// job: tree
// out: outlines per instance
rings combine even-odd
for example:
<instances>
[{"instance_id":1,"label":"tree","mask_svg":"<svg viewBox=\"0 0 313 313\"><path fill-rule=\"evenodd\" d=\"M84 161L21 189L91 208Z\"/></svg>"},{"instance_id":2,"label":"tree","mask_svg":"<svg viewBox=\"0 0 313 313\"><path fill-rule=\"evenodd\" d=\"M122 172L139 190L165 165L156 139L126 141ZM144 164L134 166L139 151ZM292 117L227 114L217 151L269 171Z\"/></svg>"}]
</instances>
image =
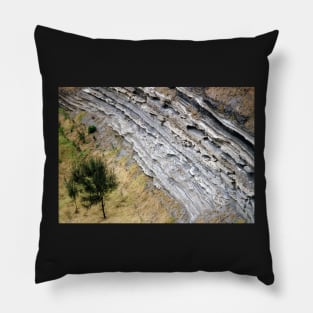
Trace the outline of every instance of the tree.
<instances>
[{"instance_id":1,"label":"tree","mask_svg":"<svg viewBox=\"0 0 313 313\"><path fill-rule=\"evenodd\" d=\"M69 197L74 200L75 206L75 213L78 214L79 212L76 200L77 196L79 191L75 182L72 177L68 180L65 179L65 184Z\"/></svg>"},{"instance_id":2,"label":"tree","mask_svg":"<svg viewBox=\"0 0 313 313\"><path fill-rule=\"evenodd\" d=\"M97 158L90 158L90 159L82 161L79 166L73 169L72 174L72 178L74 182L80 186L83 192L81 198L82 202L85 207L90 208L93 204L101 203L102 213L103 211L103 217L106 218L105 211L105 204L104 200L106 195L110 192L114 190L118 185L116 177L113 170L110 170L102 160Z\"/></svg>"}]
</instances>

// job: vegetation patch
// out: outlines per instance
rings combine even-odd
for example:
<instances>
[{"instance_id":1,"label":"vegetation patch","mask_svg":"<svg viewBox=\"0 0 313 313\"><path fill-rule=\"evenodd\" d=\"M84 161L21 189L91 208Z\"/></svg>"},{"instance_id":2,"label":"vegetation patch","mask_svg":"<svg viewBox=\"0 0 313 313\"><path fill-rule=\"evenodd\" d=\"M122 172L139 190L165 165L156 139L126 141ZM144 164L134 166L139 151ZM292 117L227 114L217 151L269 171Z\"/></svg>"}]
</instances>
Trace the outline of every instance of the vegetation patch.
<instances>
[{"instance_id":1,"label":"vegetation patch","mask_svg":"<svg viewBox=\"0 0 313 313\"><path fill-rule=\"evenodd\" d=\"M92 133L96 132L97 128L96 130L96 126L92 125L88 127L88 134L92 134Z\"/></svg>"},{"instance_id":2,"label":"vegetation patch","mask_svg":"<svg viewBox=\"0 0 313 313\"><path fill-rule=\"evenodd\" d=\"M94 134L89 132L89 127L82 122L83 116L87 118L90 113L82 112L70 113L60 108L59 113L59 223L176 223L172 213L181 209L180 204L172 198L165 192L154 187L152 183L152 178L144 174L140 167L132 160L132 150L126 146L122 138L110 128L105 129L105 138L93 138ZM87 167L93 167L92 162L105 165L107 173L113 173L116 181L115 187L102 190L95 188L97 184ZM109 142L111 138L113 143L103 146L104 141ZM78 170L80 178L75 177L74 172ZM101 177L100 181L105 182L106 178ZM98 187L103 185L98 183Z\"/></svg>"}]
</instances>

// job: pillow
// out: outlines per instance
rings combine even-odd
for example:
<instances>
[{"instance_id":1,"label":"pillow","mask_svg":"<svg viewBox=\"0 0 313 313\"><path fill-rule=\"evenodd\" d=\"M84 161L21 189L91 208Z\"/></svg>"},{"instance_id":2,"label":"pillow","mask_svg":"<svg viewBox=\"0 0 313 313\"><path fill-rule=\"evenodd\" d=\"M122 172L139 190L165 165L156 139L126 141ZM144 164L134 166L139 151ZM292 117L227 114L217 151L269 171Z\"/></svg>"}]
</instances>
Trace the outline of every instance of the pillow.
<instances>
[{"instance_id":1,"label":"pillow","mask_svg":"<svg viewBox=\"0 0 313 313\"><path fill-rule=\"evenodd\" d=\"M206 41L150 40L137 41L88 38L40 26L34 32L43 87L43 120L46 157L39 248L36 263L35 282L39 283L59 278L67 274L113 271L170 272L209 271L230 271L235 273L255 276L265 284L272 284L274 279L271 258L266 210L264 169L265 105L268 74L268 55L272 52L279 31L273 31L256 37Z\"/></svg>"}]
</instances>

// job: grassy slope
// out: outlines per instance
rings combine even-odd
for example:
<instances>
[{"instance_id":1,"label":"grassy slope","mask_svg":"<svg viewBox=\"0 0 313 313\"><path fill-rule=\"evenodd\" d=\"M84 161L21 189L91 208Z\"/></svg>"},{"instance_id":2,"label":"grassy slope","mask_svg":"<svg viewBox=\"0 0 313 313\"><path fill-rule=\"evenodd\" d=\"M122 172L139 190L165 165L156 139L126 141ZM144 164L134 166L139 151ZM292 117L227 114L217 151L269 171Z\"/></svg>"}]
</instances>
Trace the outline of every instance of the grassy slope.
<instances>
[{"instance_id":1,"label":"grassy slope","mask_svg":"<svg viewBox=\"0 0 313 313\"><path fill-rule=\"evenodd\" d=\"M152 185L152 179L144 174L137 164L132 160L131 153L120 153L123 148L123 141L120 137L117 144L103 149L97 138L98 133L92 134L88 134L86 125L81 122L85 112L73 115L59 108L59 222L64 223L174 223L175 219L170 215L169 210L180 212L180 205L163 191L158 189ZM103 158L107 163L109 167L113 167L117 176L119 183L118 188L110 194L106 200L106 211L107 219L103 219L102 211L98 205L94 206L88 210L83 207L78 201L79 209L79 213L75 215L75 209L74 204L67 194L64 184L65 177L69 177L70 170L73 163L78 162L82 159L90 156L95 156ZM117 135L112 130L108 130L105 135L114 137L116 141Z\"/></svg>"}]
</instances>

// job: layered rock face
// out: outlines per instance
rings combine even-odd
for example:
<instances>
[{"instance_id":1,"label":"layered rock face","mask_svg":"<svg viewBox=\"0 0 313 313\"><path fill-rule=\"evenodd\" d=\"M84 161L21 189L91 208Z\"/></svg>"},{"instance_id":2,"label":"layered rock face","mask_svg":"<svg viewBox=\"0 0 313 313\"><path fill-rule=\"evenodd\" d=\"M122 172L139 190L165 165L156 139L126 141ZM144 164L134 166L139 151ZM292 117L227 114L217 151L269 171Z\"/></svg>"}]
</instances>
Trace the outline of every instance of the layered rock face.
<instances>
[{"instance_id":1,"label":"layered rock face","mask_svg":"<svg viewBox=\"0 0 313 313\"><path fill-rule=\"evenodd\" d=\"M155 185L168 191L170 195L180 202L186 211L185 219L178 222L209 222L214 215L224 215L223 223L233 223L240 219L249 223L254 223L254 88L182 87L88 87L85 88L76 88L67 92L65 88L60 88L59 97L59 104L69 110L83 110L92 112L106 124L121 135L132 147L135 153L134 158L146 174L152 177Z\"/></svg>"}]
</instances>

